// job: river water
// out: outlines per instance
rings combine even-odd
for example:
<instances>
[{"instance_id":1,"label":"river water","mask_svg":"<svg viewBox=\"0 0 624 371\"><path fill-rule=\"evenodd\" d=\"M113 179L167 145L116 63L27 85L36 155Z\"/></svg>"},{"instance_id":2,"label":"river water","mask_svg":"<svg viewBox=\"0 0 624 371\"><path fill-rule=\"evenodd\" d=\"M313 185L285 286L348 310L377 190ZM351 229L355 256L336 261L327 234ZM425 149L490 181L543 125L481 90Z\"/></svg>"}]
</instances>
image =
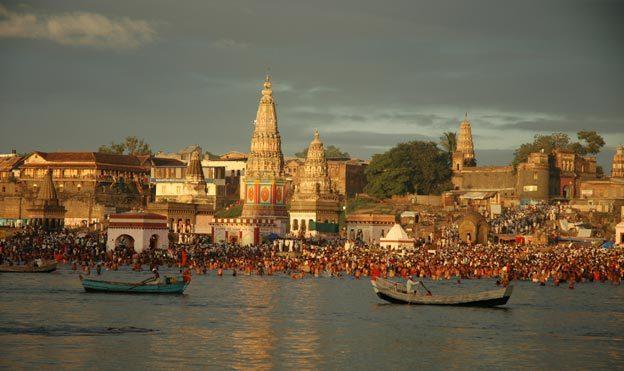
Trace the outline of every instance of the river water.
<instances>
[{"instance_id":1,"label":"river water","mask_svg":"<svg viewBox=\"0 0 624 371\"><path fill-rule=\"evenodd\" d=\"M150 368L319 369L510 368L589 369L624 368L624 286L594 283L580 284L573 289L519 282L505 309L411 306L386 304L375 296L368 280L317 278L294 280L284 276L261 277L255 276L196 276L183 296L151 296L85 293L75 272L63 267L53 274L0 274L0 368L68 368L141 369ZM458 284L448 281L426 283L434 293L493 289L492 280L472 280ZM104 273L106 278L123 278L137 281L148 276L127 272Z\"/></svg>"}]
</instances>

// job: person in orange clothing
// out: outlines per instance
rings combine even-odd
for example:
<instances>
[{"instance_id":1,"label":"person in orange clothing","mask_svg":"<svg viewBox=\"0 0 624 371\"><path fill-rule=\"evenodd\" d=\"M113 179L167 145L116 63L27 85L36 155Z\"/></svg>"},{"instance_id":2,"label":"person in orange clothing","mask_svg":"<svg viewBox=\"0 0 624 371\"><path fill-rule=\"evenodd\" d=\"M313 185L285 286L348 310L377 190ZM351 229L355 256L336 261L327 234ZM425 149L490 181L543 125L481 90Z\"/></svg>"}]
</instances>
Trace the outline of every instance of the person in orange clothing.
<instances>
[{"instance_id":1,"label":"person in orange clothing","mask_svg":"<svg viewBox=\"0 0 624 371\"><path fill-rule=\"evenodd\" d=\"M191 281L192 273L189 268L183 271L183 280L185 284L189 284Z\"/></svg>"}]
</instances>

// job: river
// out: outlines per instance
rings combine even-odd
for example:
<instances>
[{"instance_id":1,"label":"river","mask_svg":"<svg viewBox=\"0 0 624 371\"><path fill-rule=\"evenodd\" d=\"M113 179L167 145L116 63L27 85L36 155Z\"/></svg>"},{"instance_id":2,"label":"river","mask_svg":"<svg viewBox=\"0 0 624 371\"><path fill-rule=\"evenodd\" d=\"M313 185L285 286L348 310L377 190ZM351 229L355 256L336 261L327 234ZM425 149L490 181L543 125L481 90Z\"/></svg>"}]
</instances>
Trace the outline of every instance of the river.
<instances>
[{"instance_id":1,"label":"river","mask_svg":"<svg viewBox=\"0 0 624 371\"><path fill-rule=\"evenodd\" d=\"M183 296L151 296L85 293L75 272L63 266L59 271L49 274L0 274L0 368L49 368L156 369L187 368L270 369L349 369L482 368L615 369L624 367L624 286L595 283L578 284L574 290L515 281L515 292L504 309L388 305L375 296L368 280L317 278L294 280L284 276L236 276L197 275ZM492 289L495 284L490 280L472 280L458 284L451 281L426 282L434 293ZM126 271L104 273L103 277L139 280L146 276Z\"/></svg>"}]
</instances>

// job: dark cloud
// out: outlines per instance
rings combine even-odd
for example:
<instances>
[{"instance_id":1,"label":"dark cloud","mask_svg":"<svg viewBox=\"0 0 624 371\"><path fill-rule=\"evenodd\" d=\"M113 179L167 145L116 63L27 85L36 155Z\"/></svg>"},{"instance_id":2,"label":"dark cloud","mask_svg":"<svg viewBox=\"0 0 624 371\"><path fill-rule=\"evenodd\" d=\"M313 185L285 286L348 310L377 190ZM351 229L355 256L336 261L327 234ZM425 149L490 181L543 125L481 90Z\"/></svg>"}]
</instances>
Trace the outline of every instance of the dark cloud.
<instances>
[{"instance_id":1,"label":"dark cloud","mask_svg":"<svg viewBox=\"0 0 624 371\"><path fill-rule=\"evenodd\" d=\"M242 0L215 2L189 0L180 5L167 0L101 1L58 0L54 1L31 1L27 10L17 1L1 1L9 12L34 14L39 19L84 12L112 20L141 20L150 26L149 42L119 51L33 39L0 38L0 121L4 135L0 135L0 151L21 150L91 149L130 134L145 137L156 149L174 150L195 142L212 151L247 150L264 70L271 67L285 152L290 155L308 144L313 128L318 127L326 143L336 145L359 157L367 157L407 138L438 138L442 131L454 130L468 110L478 150L515 148L538 132L597 130L604 134L610 148L623 141L624 93L624 23L619 19L624 12L624 1L569 0L501 2L497 0L394 1L390 4L376 0L312 1L307 2ZM507 157L498 152L491 159Z\"/></svg>"}]
</instances>

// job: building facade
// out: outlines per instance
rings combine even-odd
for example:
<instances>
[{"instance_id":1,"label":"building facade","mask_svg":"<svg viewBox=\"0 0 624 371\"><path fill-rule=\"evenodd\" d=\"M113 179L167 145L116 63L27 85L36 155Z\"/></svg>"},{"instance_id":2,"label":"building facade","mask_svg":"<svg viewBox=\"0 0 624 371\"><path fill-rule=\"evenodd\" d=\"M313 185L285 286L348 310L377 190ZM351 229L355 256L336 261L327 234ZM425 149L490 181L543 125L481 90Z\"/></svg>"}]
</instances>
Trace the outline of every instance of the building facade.
<instances>
[{"instance_id":1,"label":"building facade","mask_svg":"<svg viewBox=\"0 0 624 371\"><path fill-rule=\"evenodd\" d=\"M315 129L313 141L309 145L306 159L291 201L290 216L290 224L291 234L303 237L311 237L321 234L337 234L340 211L340 200L333 187L328 174L327 163L325 156L324 146L320 139L319 133Z\"/></svg>"},{"instance_id":2,"label":"building facade","mask_svg":"<svg viewBox=\"0 0 624 371\"><path fill-rule=\"evenodd\" d=\"M28 209L36 199L40 189L46 180L46 175L50 169L59 202L66 210L64 221L65 226L85 226L101 224L106 218L108 214L143 207L149 198L148 167L139 156L109 154L94 152L44 152L36 151L26 156L3 171L4 177L0 185L6 192L0 192L0 219L9 224L28 220Z\"/></svg>"}]
</instances>

